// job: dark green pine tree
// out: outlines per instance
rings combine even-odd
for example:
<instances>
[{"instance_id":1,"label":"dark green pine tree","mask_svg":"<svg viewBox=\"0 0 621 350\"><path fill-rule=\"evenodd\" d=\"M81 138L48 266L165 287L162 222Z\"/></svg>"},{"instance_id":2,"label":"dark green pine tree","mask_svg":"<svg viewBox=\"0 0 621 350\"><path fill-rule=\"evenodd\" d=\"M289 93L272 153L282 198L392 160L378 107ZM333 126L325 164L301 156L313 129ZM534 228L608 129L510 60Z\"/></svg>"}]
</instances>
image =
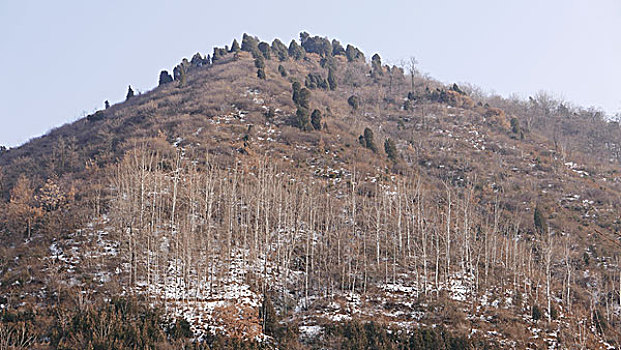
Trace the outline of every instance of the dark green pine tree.
<instances>
[{"instance_id":1,"label":"dark green pine tree","mask_svg":"<svg viewBox=\"0 0 621 350\"><path fill-rule=\"evenodd\" d=\"M330 90L334 91L337 87L337 83L335 75L334 70L331 66L328 70L328 76L327 80Z\"/></svg>"},{"instance_id":2,"label":"dark green pine tree","mask_svg":"<svg viewBox=\"0 0 621 350\"><path fill-rule=\"evenodd\" d=\"M391 138L387 138L384 143L384 149L389 159L395 162L398 161L399 154L398 153L395 143Z\"/></svg>"},{"instance_id":3,"label":"dark green pine tree","mask_svg":"<svg viewBox=\"0 0 621 350\"><path fill-rule=\"evenodd\" d=\"M346 53L345 49L343 47L339 41L335 39L333 39L332 42L332 53L334 56L339 55L345 55Z\"/></svg>"},{"instance_id":4,"label":"dark green pine tree","mask_svg":"<svg viewBox=\"0 0 621 350\"><path fill-rule=\"evenodd\" d=\"M311 123L312 127L316 130L321 130L322 115L320 111L317 109L316 109L312 112L311 117Z\"/></svg>"},{"instance_id":5,"label":"dark green pine tree","mask_svg":"<svg viewBox=\"0 0 621 350\"><path fill-rule=\"evenodd\" d=\"M180 66L179 64L179 82L178 87L180 88L185 86L186 82L186 70L185 65L181 64Z\"/></svg>"},{"instance_id":6,"label":"dark green pine tree","mask_svg":"<svg viewBox=\"0 0 621 350\"><path fill-rule=\"evenodd\" d=\"M375 77L383 75L382 65L380 56L377 53L372 56L372 72Z\"/></svg>"},{"instance_id":7,"label":"dark green pine tree","mask_svg":"<svg viewBox=\"0 0 621 350\"><path fill-rule=\"evenodd\" d=\"M302 108L309 109L310 107L310 100L311 92L309 89L305 88L301 88L299 92L298 102L299 106L304 107Z\"/></svg>"},{"instance_id":8,"label":"dark green pine tree","mask_svg":"<svg viewBox=\"0 0 621 350\"><path fill-rule=\"evenodd\" d=\"M288 51L289 56L291 57L295 60L299 60L303 58L304 58L305 54L304 49L294 40L292 40L289 46Z\"/></svg>"},{"instance_id":9,"label":"dark green pine tree","mask_svg":"<svg viewBox=\"0 0 621 350\"><path fill-rule=\"evenodd\" d=\"M273 40L271 48L273 54L277 57L279 61L286 61L288 58L288 49L286 45L281 41L277 38Z\"/></svg>"},{"instance_id":10,"label":"dark green pine tree","mask_svg":"<svg viewBox=\"0 0 621 350\"><path fill-rule=\"evenodd\" d=\"M263 302L259 311L259 317L261 321L262 327L264 334L271 336L275 336L278 325L278 316L268 295L264 295Z\"/></svg>"},{"instance_id":11,"label":"dark green pine tree","mask_svg":"<svg viewBox=\"0 0 621 350\"><path fill-rule=\"evenodd\" d=\"M376 144L375 146L374 138L374 134L371 129L367 127L367 128L364 129L363 135L365 143L365 147L371 150L375 153L379 152L378 151Z\"/></svg>"},{"instance_id":12,"label":"dark green pine tree","mask_svg":"<svg viewBox=\"0 0 621 350\"><path fill-rule=\"evenodd\" d=\"M239 44L235 38L231 46L230 51L232 53L237 53L241 51L240 45Z\"/></svg>"},{"instance_id":13,"label":"dark green pine tree","mask_svg":"<svg viewBox=\"0 0 621 350\"><path fill-rule=\"evenodd\" d=\"M128 90L126 97L126 100L128 100L133 97L134 97L134 91L131 86L132 85L129 85Z\"/></svg>"},{"instance_id":14,"label":"dark green pine tree","mask_svg":"<svg viewBox=\"0 0 621 350\"><path fill-rule=\"evenodd\" d=\"M257 71L257 77L262 80L266 80L266 74L264 69L263 68L259 68Z\"/></svg>"},{"instance_id":15,"label":"dark green pine tree","mask_svg":"<svg viewBox=\"0 0 621 350\"><path fill-rule=\"evenodd\" d=\"M359 100L358 96L353 95L348 98L348 103L352 108L353 110L357 110L359 107Z\"/></svg>"},{"instance_id":16,"label":"dark green pine tree","mask_svg":"<svg viewBox=\"0 0 621 350\"><path fill-rule=\"evenodd\" d=\"M245 33L244 32L242 39L241 47L241 51L244 51L254 53L258 52L258 39Z\"/></svg>"},{"instance_id":17,"label":"dark green pine tree","mask_svg":"<svg viewBox=\"0 0 621 350\"><path fill-rule=\"evenodd\" d=\"M167 70L162 70L159 77L159 86L169 83L173 81L173 77L169 74Z\"/></svg>"},{"instance_id":18,"label":"dark green pine tree","mask_svg":"<svg viewBox=\"0 0 621 350\"><path fill-rule=\"evenodd\" d=\"M264 69L265 67L265 62L262 56L259 56L254 60L254 64L256 68L260 69Z\"/></svg>"},{"instance_id":19,"label":"dark green pine tree","mask_svg":"<svg viewBox=\"0 0 621 350\"><path fill-rule=\"evenodd\" d=\"M292 98L293 102L297 105L299 104L299 96L301 88L301 84L297 81L296 81L292 83Z\"/></svg>"},{"instance_id":20,"label":"dark green pine tree","mask_svg":"<svg viewBox=\"0 0 621 350\"><path fill-rule=\"evenodd\" d=\"M296 115L296 126L300 129L306 131L310 129L310 121L308 109L301 106L297 108Z\"/></svg>"},{"instance_id":21,"label":"dark green pine tree","mask_svg":"<svg viewBox=\"0 0 621 350\"><path fill-rule=\"evenodd\" d=\"M269 44L265 42L261 42L258 44L258 48L261 53L265 59L270 60L271 58L271 49Z\"/></svg>"},{"instance_id":22,"label":"dark green pine tree","mask_svg":"<svg viewBox=\"0 0 621 350\"><path fill-rule=\"evenodd\" d=\"M537 205L534 212L533 218L536 231L540 234L544 234L547 233L548 229L547 221L543 212L539 205Z\"/></svg>"}]
</instances>

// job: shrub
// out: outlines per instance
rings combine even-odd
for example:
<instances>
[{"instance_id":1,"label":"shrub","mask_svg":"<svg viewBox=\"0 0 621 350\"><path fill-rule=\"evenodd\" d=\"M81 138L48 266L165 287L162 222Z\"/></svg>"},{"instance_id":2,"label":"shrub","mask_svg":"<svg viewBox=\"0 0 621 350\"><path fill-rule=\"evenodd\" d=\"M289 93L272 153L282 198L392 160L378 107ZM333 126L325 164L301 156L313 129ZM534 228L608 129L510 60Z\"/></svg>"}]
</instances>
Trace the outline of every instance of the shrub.
<instances>
[{"instance_id":1,"label":"shrub","mask_svg":"<svg viewBox=\"0 0 621 350\"><path fill-rule=\"evenodd\" d=\"M89 115L87 116L87 120L92 122L102 120L105 118L104 114L102 111L98 111L91 115Z\"/></svg>"},{"instance_id":2,"label":"shrub","mask_svg":"<svg viewBox=\"0 0 621 350\"><path fill-rule=\"evenodd\" d=\"M559 316L557 307L555 307L552 303L550 313L550 317L554 320L558 319L558 315Z\"/></svg>"},{"instance_id":3,"label":"shrub","mask_svg":"<svg viewBox=\"0 0 621 350\"><path fill-rule=\"evenodd\" d=\"M585 251L583 254L582 258L585 265L585 266L589 266L590 262L590 257L589 253Z\"/></svg>"},{"instance_id":4,"label":"shrub","mask_svg":"<svg viewBox=\"0 0 621 350\"><path fill-rule=\"evenodd\" d=\"M180 339L189 338L193 337L193 333L191 329L190 330L190 325L188 321L184 318L177 318L175 322L168 328L167 332L171 338L176 340Z\"/></svg>"},{"instance_id":5,"label":"shrub","mask_svg":"<svg viewBox=\"0 0 621 350\"><path fill-rule=\"evenodd\" d=\"M498 108L488 106L484 116L488 118L490 117L499 116L504 117L505 115L504 111Z\"/></svg>"},{"instance_id":6,"label":"shrub","mask_svg":"<svg viewBox=\"0 0 621 350\"><path fill-rule=\"evenodd\" d=\"M110 107L110 104L108 100L105 100L104 104L104 108L107 109Z\"/></svg>"},{"instance_id":7,"label":"shrub","mask_svg":"<svg viewBox=\"0 0 621 350\"><path fill-rule=\"evenodd\" d=\"M460 94L461 95L466 95L466 93L461 90L456 83L454 83L451 88L451 90Z\"/></svg>"},{"instance_id":8,"label":"shrub","mask_svg":"<svg viewBox=\"0 0 621 350\"><path fill-rule=\"evenodd\" d=\"M278 71L282 77L286 77L287 76L287 72L285 68L283 67L285 66L279 65L278 67Z\"/></svg>"}]
</instances>

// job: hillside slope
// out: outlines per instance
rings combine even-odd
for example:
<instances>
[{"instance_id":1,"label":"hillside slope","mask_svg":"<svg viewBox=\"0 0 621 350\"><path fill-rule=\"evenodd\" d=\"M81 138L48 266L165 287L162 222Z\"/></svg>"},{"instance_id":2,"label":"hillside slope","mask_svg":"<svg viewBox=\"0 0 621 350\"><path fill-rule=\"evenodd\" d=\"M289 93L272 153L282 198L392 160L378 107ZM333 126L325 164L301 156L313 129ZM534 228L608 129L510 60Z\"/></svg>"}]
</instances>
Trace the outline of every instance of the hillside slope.
<instances>
[{"instance_id":1,"label":"hillside slope","mask_svg":"<svg viewBox=\"0 0 621 350\"><path fill-rule=\"evenodd\" d=\"M79 347L116 341L125 346L199 341L214 347L238 338L250 346L354 348L430 347L599 348L620 346L621 274L619 263L621 218L620 127L594 111L567 106L541 95L526 102L483 96L471 88L444 84L399 67L384 66L378 54L368 62L355 47L302 33L300 44L266 43L245 35L240 50L216 48L212 57L195 56L174 68L172 81L0 154L3 205L0 298L4 329L25 329L31 343L53 347ZM129 337L121 321L116 334L94 338L85 334L101 332L106 317L124 319L132 314L156 315L154 323L131 323L142 335Z\"/></svg>"}]
</instances>

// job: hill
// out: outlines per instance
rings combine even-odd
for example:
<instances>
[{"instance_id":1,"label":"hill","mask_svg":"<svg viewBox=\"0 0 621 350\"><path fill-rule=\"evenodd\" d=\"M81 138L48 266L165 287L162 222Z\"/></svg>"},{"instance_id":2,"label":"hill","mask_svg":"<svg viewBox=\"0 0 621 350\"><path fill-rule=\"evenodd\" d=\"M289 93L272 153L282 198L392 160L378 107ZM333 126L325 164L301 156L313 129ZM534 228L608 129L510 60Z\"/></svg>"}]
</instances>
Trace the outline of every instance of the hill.
<instances>
[{"instance_id":1,"label":"hill","mask_svg":"<svg viewBox=\"0 0 621 350\"><path fill-rule=\"evenodd\" d=\"M269 44L249 35L207 56L199 54L160 75L160 86L70 124L0 154L3 240L0 257L2 325L0 339L11 345L77 348L203 346L214 348L256 347L303 348L463 348L618 347L621 310L621 272L619 264L621 128L596 110L573 107L540 94L524 102L483 95L473 87L444 84L419 74L412 63L409 68L384 65L377 53L368 60L356 47L303 33L287 47L279 39Z\"/></svg>"}]
</instances>

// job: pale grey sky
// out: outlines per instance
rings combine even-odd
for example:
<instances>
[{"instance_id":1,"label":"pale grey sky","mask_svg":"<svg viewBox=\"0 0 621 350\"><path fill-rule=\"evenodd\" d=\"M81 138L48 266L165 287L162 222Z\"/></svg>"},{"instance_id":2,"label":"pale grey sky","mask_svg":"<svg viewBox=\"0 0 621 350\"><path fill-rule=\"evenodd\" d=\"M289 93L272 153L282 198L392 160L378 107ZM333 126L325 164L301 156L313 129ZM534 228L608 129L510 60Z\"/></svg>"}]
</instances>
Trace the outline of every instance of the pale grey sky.
<instances>
[{"instance_id":1,"label":"pale grey sky","mask_svg":"<svg viewBox=\"0 0 621 350\"><path fill-rule=\"evenodd\" d=\"M358 46L369 57L378 51L385 62L396 62L413 55L420 61L419 69L444 82L468 82L505 96L515 93L525 98L542 89L575 104L601 107L611 115L621 111L621 0L579 0L365 1L180 1L60 0L56 1L0 0L0 64L3 74L0 90L0 145L16 146L55 127L102 108L104 99L114 103L123 101L128 84L144 92L155 87L160 69L170 69L184 57L191 57L195 52L211 53L213 45L223 46L247 32L269 41L276 37L288 42L302 31L337 39Z\"/></svg>"}]
</instances>

